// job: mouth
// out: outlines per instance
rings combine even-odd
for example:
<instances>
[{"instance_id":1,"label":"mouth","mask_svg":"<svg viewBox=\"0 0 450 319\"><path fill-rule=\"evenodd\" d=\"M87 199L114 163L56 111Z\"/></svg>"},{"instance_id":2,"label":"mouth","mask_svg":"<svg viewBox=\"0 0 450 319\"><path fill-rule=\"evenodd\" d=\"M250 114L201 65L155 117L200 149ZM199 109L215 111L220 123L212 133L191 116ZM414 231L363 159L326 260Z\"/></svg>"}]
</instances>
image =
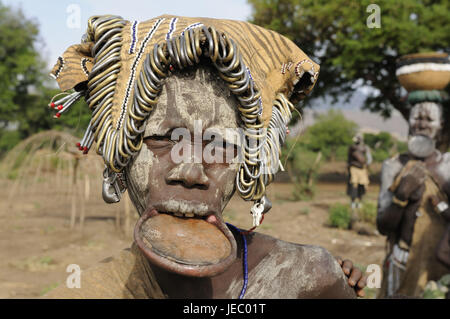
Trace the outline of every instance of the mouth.
<instances>
[{"instance_id":1,"label":"mouth","mask_svg":"<svg viewBox=\"0 0 450 319\"><path fill-rule=\"evenodd\" d=\"M150 262L166 270L187 276L198 277L211 277L222 273L233 263L237 255L237 245L233 235L226 225L219 213L205 212L198 213L192 212L186 213L165 210L165 207L155 205L140 217L135 227L134 238L137 245Z\"/></svg>"},{"instance_id":2,"label":"mouth","mask_svg":"<svg viewBox=\"0 0 450 319\"><path fill-rule=\"evenodd\" d=\"M413 135L419 135L430 136L431 134L431 130L426 128L424 129L418 129L414 130Z\"/></svg>"}]
</instances>

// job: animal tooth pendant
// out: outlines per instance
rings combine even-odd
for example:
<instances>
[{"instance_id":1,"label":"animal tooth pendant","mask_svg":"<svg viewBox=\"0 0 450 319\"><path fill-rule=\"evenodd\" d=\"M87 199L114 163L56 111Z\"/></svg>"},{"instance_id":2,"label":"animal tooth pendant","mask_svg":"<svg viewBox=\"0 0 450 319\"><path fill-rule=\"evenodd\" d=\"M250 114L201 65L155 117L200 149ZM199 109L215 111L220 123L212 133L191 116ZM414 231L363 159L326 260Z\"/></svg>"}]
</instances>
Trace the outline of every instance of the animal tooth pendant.
<instances>
[{"instance_id":1,"label":"animal tooth pendant","mask_svg":"<svg viewBox=\"0 0 450 319\"><path fill-rule=\"evenodd\" d=\"M251 212L253 220L253 227L257 227L261 224L262 220L263 214L267 213L272 207L272 204L265 194L260 200L255 202L251 209Z\"/></svg>"}]
</instances>

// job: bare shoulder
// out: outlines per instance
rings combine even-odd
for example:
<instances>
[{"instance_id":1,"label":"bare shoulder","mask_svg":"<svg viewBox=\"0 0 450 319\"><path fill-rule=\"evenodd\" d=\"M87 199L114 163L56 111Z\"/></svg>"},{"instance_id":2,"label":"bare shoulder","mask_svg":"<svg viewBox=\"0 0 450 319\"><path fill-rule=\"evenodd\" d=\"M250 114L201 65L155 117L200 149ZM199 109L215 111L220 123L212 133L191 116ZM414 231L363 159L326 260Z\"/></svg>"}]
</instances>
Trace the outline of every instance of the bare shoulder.
<instances>
[{"instance_id":1,"label":"bare shoulder","mask_svg":"<svg viewBox=\"0 0 450 319\"><path fill-rule=\"evenodd\" d=\"M407 155L405 154L398 154L390 158L385 159L382 164L382 171L393 171L397 172L400 171L402 167L406 164L407 160Z\"/></svg>"},{"instance_id":2,"label":"bare shoulder","mask_svg":"<svg viewBox=\"0 0 450 319\"><path fill-rule=\"evenodd\" d=\"M80 276L79 287L70 288L63 284L53 290L43 297L46 299L98 299L149 298L158 297L162 294L159 289L148 289L151 285L150 280L154 278L145 267L141 259L143 257L138 254L137 250L134 246L130 249L126 249L114 256L103 260L96 265L86 270L82 270Z\"/></svg>"},{"instance_id":3,"label":"bare shoulder","mask_svg":"<svg viewBox=\"0 0 450 319\"><path fill-rule=\"evenodd\" d=\"M447 152L442 154L442 158L441 162L447 169L450 165L450 152Z\"/></svg>"},{"instance_id":4,"label":"bare shoulder","mask_svg":"<svg viewBox=\"0 0 450 319\"><path fill-rule=\"evenodd\" d=\"M446 190L447 194L450 193L450 152L442 153L442 157L440 162L436 169L441 178L444 182L444 189Z\"/></svg>"},{"instance_id":5,"label":"bare shoulder","mask_svg":"<svg viewBox=\"0 0 450 319\"><path fill-rule=\"evenodd\" d=\"M289 250L292 252L297 260L301 261L301 272L310 276L306 277L303 285L311 289L300 290L299 297L306 298L350 298L355 297L355 294L348 284L347 279L336 259L329 251L322 247L311 245L303 245L285 242L280 242L279 246L290 246Z\"/></svg>"},{"instance_id":6,"label":"bare shoulder","mask_svg":"<svg viewBox=\"0 0 450 319\"><path fill-rule=\"evenodd\" d=\"M398 154L395 156L387 159L383 161L381 173L381 178L380 195L385 193L391 185L397 175L401 170L408 160L407 154Z\"/></svg>"},{"instance_id":7,"label":"bare shoulder","mask_svg":"<svg viewBox=\"0 0 450 319\"><path fill-rule=\"evenodd\" d=\"M268 254L250 274L260 284L254 286L256 295L263 298L268 298L263 293L265 289L271 294L269 298L356 298L355 294L348 284L347 279L336 259L330 252L319 246L297 244L275 239L275 244Z\"/></svg>"}]
</instances>

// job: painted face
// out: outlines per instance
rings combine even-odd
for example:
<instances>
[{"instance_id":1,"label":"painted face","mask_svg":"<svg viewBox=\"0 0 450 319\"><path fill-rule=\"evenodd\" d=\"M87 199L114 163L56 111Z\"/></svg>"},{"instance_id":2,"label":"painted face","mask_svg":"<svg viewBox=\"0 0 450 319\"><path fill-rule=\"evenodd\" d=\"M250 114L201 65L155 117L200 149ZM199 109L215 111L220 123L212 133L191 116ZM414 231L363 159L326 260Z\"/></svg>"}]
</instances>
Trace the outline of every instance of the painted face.
<instances>
[{"instance_id":1,"label":"painted face","mask_svg":"<svg viewBox=\"0 0 450 319\"><path fill-rule=\"evenodd\" d=\"M425 102L416 104L411 111L409 119L409 123L410 135L424 135L429 137L434 140L436 139L438 134L442 127L442 111L439 105L435 103L429 102Z\"/></svg>"},{"instance_id":2,"label":"painted face","mask_svg":"<svg viewBox=\"0 0 450 319\"><path fill-rule=\"evenodd\" d=\"M236 244L234 238L222 220L222 211L235 191L235 178L239 165L236 160L232 163L225 161L225 154L237 154L238 148L236 140L227 140L230 136L224 132L240 127L236 109L238 103L215 72L207 68L202 67L191 71L179 73L168 78L164 85L157 107L149 118L144 137L144 145L127 170L128 191L133 202L141 216L135 231L136 242L150 261L166 269L187 275L200 276L209 276L224 271L234 259L236 254Z\"/></svg>"}]
</instances>

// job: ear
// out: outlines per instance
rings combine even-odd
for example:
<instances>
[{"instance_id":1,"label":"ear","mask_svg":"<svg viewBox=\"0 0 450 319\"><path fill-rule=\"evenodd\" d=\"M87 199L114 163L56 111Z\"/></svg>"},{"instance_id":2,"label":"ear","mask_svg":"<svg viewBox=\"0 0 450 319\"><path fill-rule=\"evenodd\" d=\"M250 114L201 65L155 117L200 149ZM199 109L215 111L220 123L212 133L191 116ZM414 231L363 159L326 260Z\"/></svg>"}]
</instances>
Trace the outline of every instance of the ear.
<instances>
[{"instance_id":1,"label":"ear","mask_svg":"<svg viewBox=\"0 0 450 319\"><path fill-rule=\"evenodd\" d=\"M88 42L82 44L72 45L65 51L63 55L59 57L57 62L50 73L53 78L55 78L61 90L66 91L74 88L79 84L88 80L89 74L93 66L93 58L91 54L91 49L93 45L93 42Z\"/></svg>"}]
</instances>

